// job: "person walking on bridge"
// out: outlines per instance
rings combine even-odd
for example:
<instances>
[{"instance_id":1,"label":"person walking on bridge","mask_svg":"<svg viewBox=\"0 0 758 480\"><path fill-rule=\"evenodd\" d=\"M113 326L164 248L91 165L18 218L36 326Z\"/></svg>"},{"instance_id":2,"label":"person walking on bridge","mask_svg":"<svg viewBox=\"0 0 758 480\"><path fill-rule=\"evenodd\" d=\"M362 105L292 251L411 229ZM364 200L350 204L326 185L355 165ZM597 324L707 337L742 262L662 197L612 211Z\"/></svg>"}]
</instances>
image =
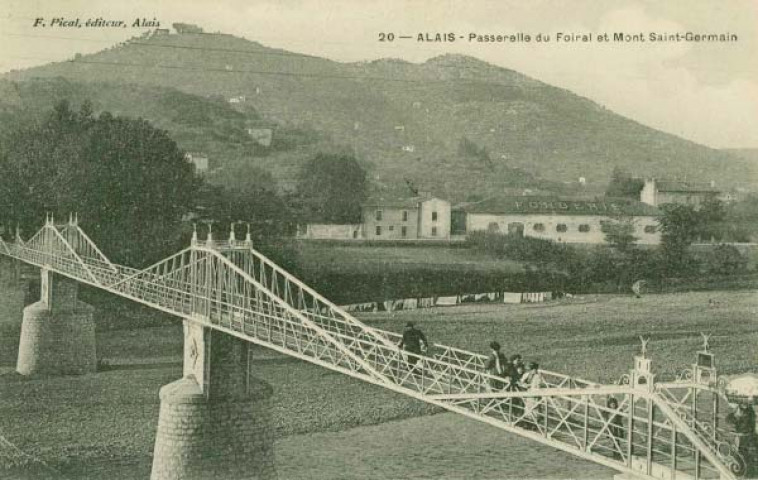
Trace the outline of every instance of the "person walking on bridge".
<instances>
[{"instance_id":1,"label":"person walking on bridge","mask_svg":"<svg viewBox=\"0 0 758 480\"><path fill-rule=\"evenodd\" d=\"M608 411L603 411L603 416L608 422L608 432L610 437L613 456L614 460L622 460L623 458L621 453L623 440L625 437L622 415L618 412L619 408L618 400L614 397L609 397L606 404Z\"/></svg>"},{"instance_id":2,"label":"person walking on bridge","mask_svg":"<svg viewBox=\"0 0 758 480\"><path fill-rule=\"evenodd\" d=\"M428 343L426 337L422 331L416 328L413 322L408 321L398 346L406 352L406 363L413 374L419 374L420 370L418 364L422 354L426 352L428 348Z\"/></svg>"},{"instance_id":3,"label":"person walking on bridge","mask_svg":"<svg viewBox=\"0 0 758 480\"><path fill-rule=\"evenodd\" d=\"M496 377L505 377L508 373L508 361L505 355L500 351L501 347L497 341L492 341L489 345L491 349L491 353L485 366L485 370L487 373ZM501 391L506 385L505 381L493 378L489 379L489 387L491 391Z\"/></svg>"},{"instance_id":4,"label":"person walking on bridge","mask_svg":"<svg viewBox=\"0 0 758 480\"><path fill-rule=\"evenodd\" d=\"M528 371L524 374L520 380L523 390L536 391L543 387L544 381L539 369L539 365L535 362L529 362ZM527 397L525 401L525 417L534 423L527 428L536 429L540 423L541 416L540 407L540 397L534 396L532 397Z\"/></svg>"}]
</instances>

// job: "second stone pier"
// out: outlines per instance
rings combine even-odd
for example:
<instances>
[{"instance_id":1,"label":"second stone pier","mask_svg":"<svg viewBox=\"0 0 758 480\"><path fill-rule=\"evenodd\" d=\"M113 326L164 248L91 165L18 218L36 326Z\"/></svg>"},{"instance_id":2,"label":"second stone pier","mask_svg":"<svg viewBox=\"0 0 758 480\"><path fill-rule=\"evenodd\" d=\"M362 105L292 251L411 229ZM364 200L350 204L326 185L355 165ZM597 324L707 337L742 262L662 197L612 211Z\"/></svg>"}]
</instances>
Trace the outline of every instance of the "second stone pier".
<instances>
[{"instance_id":1,"label":"second stone pier","mask_svg":"<svg viewBox=\"0 0 758 480\"><path fill-rule=\"evenodd\" d=\"M213 330L185 320L184 329L185 337L184 378L160 388L161 405L155 443L151 480L201 480L215 478L229 480L267 480L276 478L273 449L274 438L272 389L267 383L252 376L248 360L249 344L225 333Z\"/></svg>"}]
</instances>

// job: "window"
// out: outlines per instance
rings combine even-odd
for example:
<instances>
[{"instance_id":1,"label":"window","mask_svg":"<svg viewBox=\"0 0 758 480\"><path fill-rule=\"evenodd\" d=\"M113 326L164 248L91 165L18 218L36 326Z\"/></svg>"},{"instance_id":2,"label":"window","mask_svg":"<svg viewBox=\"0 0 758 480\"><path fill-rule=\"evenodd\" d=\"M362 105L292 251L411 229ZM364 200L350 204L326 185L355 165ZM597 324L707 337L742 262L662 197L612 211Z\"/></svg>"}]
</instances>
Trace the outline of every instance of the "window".
<instances>
[{"instance_id":1,"label":"window","mask_svg":"<svg viewBox=\"0 0 758 480\"><path fill-rule=\"evenodd\" d=\"M408 213L407 211L403 211L402 214L402 221L404 221L404 222L408 221Z\"/></svg>"},{"instance_id":2,"label":"window","mask_svg":"<svg viewBox=\"0 0 758 480\"><path fill-rule=\"evenodd\" d=\"M558 224L556 227L556 231L559 232L566 232L567 230L567 225L565 224Z\"/></svg>"},{"instance_id":3,"label":"window","mask_svg":"<svg viewBox=\"0 0 758 480\"><path fill-rule=\"evenodd\" d=\"M381 236L382 232L382 227L380 226L376 226L376 236Z\"/></svg>"},{"instance_id":4,"label":"window","mask_svg":"<svg viewBox=\"0 0 758 480\"><path fill-rule=\"evenodd\" d=\"M388 229L390 232L394 231L394 225L393 227L392 225L388 227Z\"/></svg>"},{"instance_id":5,"label":"window","mask_svg":"<svg viewBox=\"0 0 758 480\"><path fill-rule=\"evenodd\" d=\"M656 231L657 230L655 225L646 225L644 228L644 233L651 234L655 233Z\"/></svg>"},{"instance_id":6,"label":"window","mask_svg":"<svg viewBox=\"0 0 758 480\"><path fill-rule=\"evenodd\" d=\"M545 229L545 227L543 223L535 223L533 226L533 230L537 232L543 232Z\"/></svg>"},{"instance_id":7,"label":"window","mask_svg":"<svg viewBox=\"0 0 758 480\"><path fill-rule=\"evenodd\" d=\"M438 217L438 213L435 211L433 211L432 214L432 221L437 221Z\"/></svg>"},{"instance_id":8,"label":"window","mask_svg":"<svg viewBox=\"0 0 758 480\"><path fill-rule=\"evenodd\" d=\"M401 228L401 237L405 238L406 236L407 238L407 227L403 226Z\"/></svg>"},{"instance_id":9,"label":"window","mask_svg":"<svg viewBox=\"0 0 758 480\"><path fill-rule=\"evenodd\" d=\"M376 222L377 221L381 221L382 219L383 214L382 210L376 210L375 215Z\"/></svg>"},{"instance_id":10,"label":"window","mask_svg":"<svg viewBox=\"0 0 758 480\"><path fill-rule=\"evenodd\" d=\"M578 230L579 232L586 233L590 231L590 225L586 224L581 224L580 226L579 224Z\"/></svg>"},{"instance_id":11,"label":"window","mask_svg":"<svg viewBox=\"0 0 758 480\"><path fill-rule=\"evenodd\" d=\"M431 230L431 235L433 236L437 236L437 227L432 227Z\"/></svg>"}]
</instances>

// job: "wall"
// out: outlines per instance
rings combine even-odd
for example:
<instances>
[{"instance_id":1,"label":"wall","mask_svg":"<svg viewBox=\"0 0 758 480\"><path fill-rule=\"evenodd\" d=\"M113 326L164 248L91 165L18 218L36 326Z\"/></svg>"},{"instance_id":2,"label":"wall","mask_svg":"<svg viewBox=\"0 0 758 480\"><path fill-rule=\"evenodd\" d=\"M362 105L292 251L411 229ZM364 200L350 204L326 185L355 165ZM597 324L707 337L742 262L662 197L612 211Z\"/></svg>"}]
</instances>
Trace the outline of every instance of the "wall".
<instances>
[{"instance_id":1,"label":"wall","mask_svg":"<svg viewBox=\"0 0 758 480\"><path fill-rule=\"evenodd\" d=\"M557 215L481 214L468 214L466 224L468 232L479 230L487 231L497 224L497 231L501 233L508 233L508 225L512 223L524 223L524 236L546 239L566 243L583 243L600 244L605 242L605 236L601 229L601 222L609 219L599 215L577 215L573 216ZM639 239L637 244L660 244L660 232L647 233L643 230L645 226L657 226L657 221L655 217L635 217L635 234ZM589 232L583 232L579 231L579 225L589 225ZM560 224L566 225L566 232L558 232L556 227ZM535 224L542 224L545 229L541 231L535 230Z\"/></svg>"},{"instance_id":2,"label":"wall","mask_svg":"<svg viewBox=\"0 0 758 480\"><path fill-rule=\"evenodd\" d=\"M437 198L433 198L422 202L419 217L419 238L450 238L451 207L449 202ZM433 221L433 213L437 212L437 219ZM436 228L436 235L433 234L433 228Z\"/></svg>"},{"instance_id":3,"label":"wall","mask_svg":"<svg viewBox=\"0 0 758 480\"><path fill-rule=\"evenodd\" d=\"M332 239L349 240L354 239L358 240L363 238L362 225L358 224L307 224L305 232L298 235L299 238L318 239Z\"/></svg>"},{"instance_id":4,"label":"wall","mask_svg":"<svg viewBox=\"0 0 758 480\"><path fill-rule=\"evenodd\" d=\"M418 223L419 209L415 207L401 208L403 207L391 207L365 206L362 214L364 239L381 240L414 239L418 238ZM376 210L382 210L382 219L377 221L376 216ZM403 220L403 212L407 212L407 220ZM381 234L377 236L377 227L381 227ZM406 228L404 237L402 227Z\"/></svg>"}]
</instances>

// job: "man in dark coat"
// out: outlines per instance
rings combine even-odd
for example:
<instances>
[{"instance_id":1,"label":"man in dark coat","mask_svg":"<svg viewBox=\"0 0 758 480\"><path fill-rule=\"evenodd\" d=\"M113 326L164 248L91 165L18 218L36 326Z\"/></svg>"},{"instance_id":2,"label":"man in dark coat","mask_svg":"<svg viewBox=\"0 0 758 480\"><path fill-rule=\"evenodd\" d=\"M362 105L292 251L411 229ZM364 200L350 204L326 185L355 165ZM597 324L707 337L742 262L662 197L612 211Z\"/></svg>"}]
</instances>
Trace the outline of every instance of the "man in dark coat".
<instances>
[{"instance_id":1,"label":"man in dark coat","mask_svg":"<svg viewBox=\"0 0 758 480\"><path fill-rule=\"evenodd\" d=\"M491 375L498 377L505 377L508 372L508 361L505 355L501 351L501 346L497 341L493 341L490 343L491 353L485 366L485 371ZM491 391L497 391L502 390L505 386L504 380L494 379L490 379L489 384Z\"/></svg>"},{"instance_id":2,"label":"man in dark coat","mask_svg":"<svg viewBox=\"0 0 758 480\"><path fill-rule=\"evenodd\" d=\"M399 343L398 347L405 350L406 354L406 362L410 370L415 374L420 373L418 364L421 354L427 350L428 346L427 340L423 332L415 328L414 323L409 321L406 325L402 338Z\"/></svg>"}]
</instances>

